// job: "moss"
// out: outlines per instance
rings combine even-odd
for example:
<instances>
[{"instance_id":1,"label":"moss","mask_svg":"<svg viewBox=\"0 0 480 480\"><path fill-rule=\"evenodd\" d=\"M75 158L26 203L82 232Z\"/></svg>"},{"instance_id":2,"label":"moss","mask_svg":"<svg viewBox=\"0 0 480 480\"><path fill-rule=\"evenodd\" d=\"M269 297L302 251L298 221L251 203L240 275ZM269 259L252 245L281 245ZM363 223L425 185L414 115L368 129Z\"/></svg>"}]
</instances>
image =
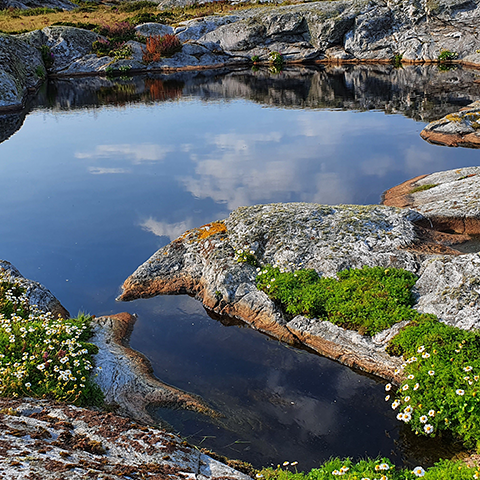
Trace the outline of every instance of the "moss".
<instances>
[{"instance_id":1,"label":"moss","mask_svg":"<svg viewBox=\"0 0 480 480\"><path fill-rule=\"evenodd\" d=\"M201 226L198 230L197 228L198 234L198 239L200 240L205 239L213 235L220 233L227 233L227 229L224 223L219 221L217 221Z\"/></svg>"},{"instance_id":2,"label":"moss","mask_svg":"<svg viewBox=\"0 0 480 480\"><path fill-rule=\"evenodd\" d=\"M426 185L422 185L415 187L409 192L410 194L422 191L425 191L435 187L439 185L437 184L424 184Z\"/></svg>"}]
</instances>

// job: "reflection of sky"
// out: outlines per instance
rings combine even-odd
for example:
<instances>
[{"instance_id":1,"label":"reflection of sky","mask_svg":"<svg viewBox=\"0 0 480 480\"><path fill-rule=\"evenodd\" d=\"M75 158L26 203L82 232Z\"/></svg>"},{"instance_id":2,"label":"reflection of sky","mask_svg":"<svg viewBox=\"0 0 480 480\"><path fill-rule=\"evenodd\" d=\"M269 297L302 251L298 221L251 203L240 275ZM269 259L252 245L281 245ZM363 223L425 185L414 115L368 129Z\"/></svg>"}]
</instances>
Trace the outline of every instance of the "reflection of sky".
<instances>
[{"instance_id":1,"label":"reflection of sky","mask_svg":"<svg viewBox=\"0 0 480 480\"><path fill-rule=\"evenodd\" d=\"M422 173L476 164L479 152L433 146L418 138L422 125L404 117L374 112L331 111L267 108L243 100L207 103L191 99L173 102L118 108L110 107L56 114L39 110L27 116L24 126L6 142L0 144L0 171L3 183L0 199L0 234L3 239L3 255L24 272L48 284L64 301L70 309L116 309L113 299L122 280L161 245L190 228L224 217L236 206L270 202L299 201L326 203L376 203L385 189ZM88 285L83 279L95 264L98 269ZM35 242L31 239L30 232L35 231Z\"/></svg>"}]
</instances>

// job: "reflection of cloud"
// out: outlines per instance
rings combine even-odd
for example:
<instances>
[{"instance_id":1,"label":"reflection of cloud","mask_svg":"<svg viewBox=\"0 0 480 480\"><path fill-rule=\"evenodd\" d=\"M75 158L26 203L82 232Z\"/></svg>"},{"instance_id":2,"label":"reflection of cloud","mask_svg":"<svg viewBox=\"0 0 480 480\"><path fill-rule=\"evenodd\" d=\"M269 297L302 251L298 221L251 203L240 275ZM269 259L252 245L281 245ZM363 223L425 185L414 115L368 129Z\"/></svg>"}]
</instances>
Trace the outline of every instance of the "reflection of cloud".
<instances>
[{"instance_id":1,"label":"reflection of cloud","mask_svg":"<svg viewBox=\"0 0 480 480\"><path fill-rule=\"evenodd\" d=\"M152 233L157 236L161 237L163 236L168 237L170 241L174 240L181 235L187 230L193 228L193 223L192 219L188 219L184 221L170 224L166 222L156 220L151 217L146 220L140 224L143 229Z\"/></svg>"},{"instance_id":2,"label":"reflection of cloud","mask_svg":"<svg viewBox=\"0 0 480 480\"><path fill-rule=\"evenodd\" d=\"M89 167L89 173L97 175L102 174L120 174L129 173L129 170L124 169L120 168L114 168L94 167Z\"/></svg>"},{"instance_id":3,"label":"reflection of cloud","mask_svg":"<svg viewBox=\"0 0 480 480\"><path fill-rule=\"evenodd\" d=\"M74 157L82 159L116 158L132 160L135 165L143 162L154 162L163 160L165 158L166 154L174 150L173 146L152 144L113 144L109 145L97 145L93 152L76 152Z\"/></svg>"},{"instance_id":4,"label":"reflection of cloud","mask_svg":"<svg viewBox=\"0 0 480 480\"><path fill-rule=\"evenodd\" d=\"M417 147L411 146L405 150L405 163L406 169L413 176L430 172L436 165L438 161L437 157L433 155L433 151L420 151Z\"/></svg>"},{"instance_id":5,"label":"reflection of cloud","mask_svg":"<svg viewBox=\"0 0 480 480\"><path fill-rule=\"evenodd\" d=\"M395 161L388 155L379 155L366 160L361 163L361 169L364 174L369 175L374 175L378 177L383 177L392 170L395 165Z\"/></svg>"}]
</instances>

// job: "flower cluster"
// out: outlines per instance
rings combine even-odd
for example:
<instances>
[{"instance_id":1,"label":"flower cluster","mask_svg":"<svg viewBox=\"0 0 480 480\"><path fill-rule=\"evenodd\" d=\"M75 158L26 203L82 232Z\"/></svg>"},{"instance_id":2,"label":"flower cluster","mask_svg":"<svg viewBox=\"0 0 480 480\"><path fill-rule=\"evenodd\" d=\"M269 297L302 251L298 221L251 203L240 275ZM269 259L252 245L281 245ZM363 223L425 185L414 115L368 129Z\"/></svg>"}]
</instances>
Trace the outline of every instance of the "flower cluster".
<instances>
[{"instance_id":1,"label":"flower cluster","mask_svg":"<svg viewBox=\"0 0 480 480\"><path fill-rule=\"evenodd\" d=\"M47 397L83 405L101 402L101 392L91 379L91 372L94 368L92 356L97 351L97 347L86 342L90 335L89 326L89 318L81 315L76 319L55 319L51 313L45 312L34 306L29 305L28 298L19 281L13 281L0 272L0 352L0 396L17 396Z\"/></svg>"},{"instance_id":2,"label":"flower cluster","mask_svg":"<svg viewBox=\"0 0 480 480\"><path fill-rule=\"evenodd\" d=\"M465 339L461 342L448 346L444 345L419 345L413 355L406 360L400 368L405 373L405 379L398 390L397 397L391 405L394 410L400 409L396 419L409 424L414 431L418 434L433 436L441 430L452 430L467 442L480 441L480 360L476 352L474 357L470 343ZM391 390L391 384L386 384L386 391ZM390 395L386 395L385 400L390 401Z\"/></svg>"},{"instance_id":3,"label":"flower cluster","mask_svg":"<svg viewBox=\"0 0 480 480\"><path fill-rule=\"evenodd\" d=\"M236 250L234 258L238 263L247 263L253 266L257 267L257 271L259 271L259 263L256 257L256 252L251 247L250 249L246 247L245 249L240 249Z\"/></svg>"}]
</instances>

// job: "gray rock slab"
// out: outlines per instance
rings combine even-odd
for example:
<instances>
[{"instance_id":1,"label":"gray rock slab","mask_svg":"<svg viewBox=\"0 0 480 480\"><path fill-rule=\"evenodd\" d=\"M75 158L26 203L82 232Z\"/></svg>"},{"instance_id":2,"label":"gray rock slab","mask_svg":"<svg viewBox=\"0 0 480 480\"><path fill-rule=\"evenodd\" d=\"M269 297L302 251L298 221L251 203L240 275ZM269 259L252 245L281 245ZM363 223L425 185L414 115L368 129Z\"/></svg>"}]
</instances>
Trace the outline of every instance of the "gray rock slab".
<instances>
[{"instance_id":1,"label":"gray rock slab","mask_svg":"<svg viewBox=\"0 0 480 480\"><path fill-rule=\"evenodd\" d=\"M68 318L70 313L63 307L57 298L45 287L39 283L25 278L21 274L10 262L4 260L0 260L0 272L7 281L13 281L17 282L24 288L29 299L30 305L35 305L40 309L46 312L51 312L55 317L59 315L64 318Z\"/></svg>"},{"instance_id":2,"label":"gray rock slab","mask_svg":"<svg viewBox=\"0 0 480 480\"><path fill-rule=\"evenodd\" d=\"M460 146L472 148L480 148L480 101L476 101L456 113L448 115L439 120L432 122L424 128L421 133L422 138L432 143L450 146Z\"/></svg>"},{"instance_id":3,"label":"gray rock slab","mask_svg":"<svg viewBox=\"0 0 480 480\"><path fill-rule=\"evenodd\" d=\"M191 40L197 40L206 34L217 29L221 26L234 23L240 19L240 17L236 15L229 15L225 16L213 16L195 19L183 22L177 27L175 29L175 33L179 40L183 42Z\"/></svg>"},{"instance_id":4,"label":"gray rock slab","mask_svg":"<svg viewBox=\"0 0 480 480\"><path fill-rule=\"evenodd\" d=\"M167 34L174 34L174 30L171 26L158 23L147 23L136 26L135 29L138 35L145 37L154 36L163 36Z\"/></svg>"},{"instance_id":5,"label":"gray rock slab","mask_svg":"<svg viewBox=\"0 0 480 480\"><path fill-rule=\"evenodd\" d=\"M0 420L0 434L5 451L0 458L0 474L11 480L21 480L29 478L82 480L86 478L124 478L128 475L137 474L142 477L167 478L173 480L220 480L225 479L246 480L250 477L227 466L202 453L177 436L155 427L141 425L121 416L58 403L28 398L16 400L0 399L0 406L3 414Z\"/></svg>"},{"instance_id":6,"label":"gray rock slab","mask_svg":"<svg viewBox=\"0 0 480 480\"><path fill-rule=\"evenodd\" d=\"M36 8L52 8L50 9L58 8L62 10L72 10L78 6L68 0L0 0L0 8L2 9L13 8L22 10Z\"/></svg>"},{"instance_id":7,"label":"gray rock slab","mask_svg":"<svg viewBox=\"0 0 480 480\"><path fill-rule=\"evenodd\" d=\"M22 39L12 36L0 33L0 110L10 110L21 109L24 104L26 96L29 90L34 90L42 83L45 70L39 50Z\"/></svg>"}]
</instances>

